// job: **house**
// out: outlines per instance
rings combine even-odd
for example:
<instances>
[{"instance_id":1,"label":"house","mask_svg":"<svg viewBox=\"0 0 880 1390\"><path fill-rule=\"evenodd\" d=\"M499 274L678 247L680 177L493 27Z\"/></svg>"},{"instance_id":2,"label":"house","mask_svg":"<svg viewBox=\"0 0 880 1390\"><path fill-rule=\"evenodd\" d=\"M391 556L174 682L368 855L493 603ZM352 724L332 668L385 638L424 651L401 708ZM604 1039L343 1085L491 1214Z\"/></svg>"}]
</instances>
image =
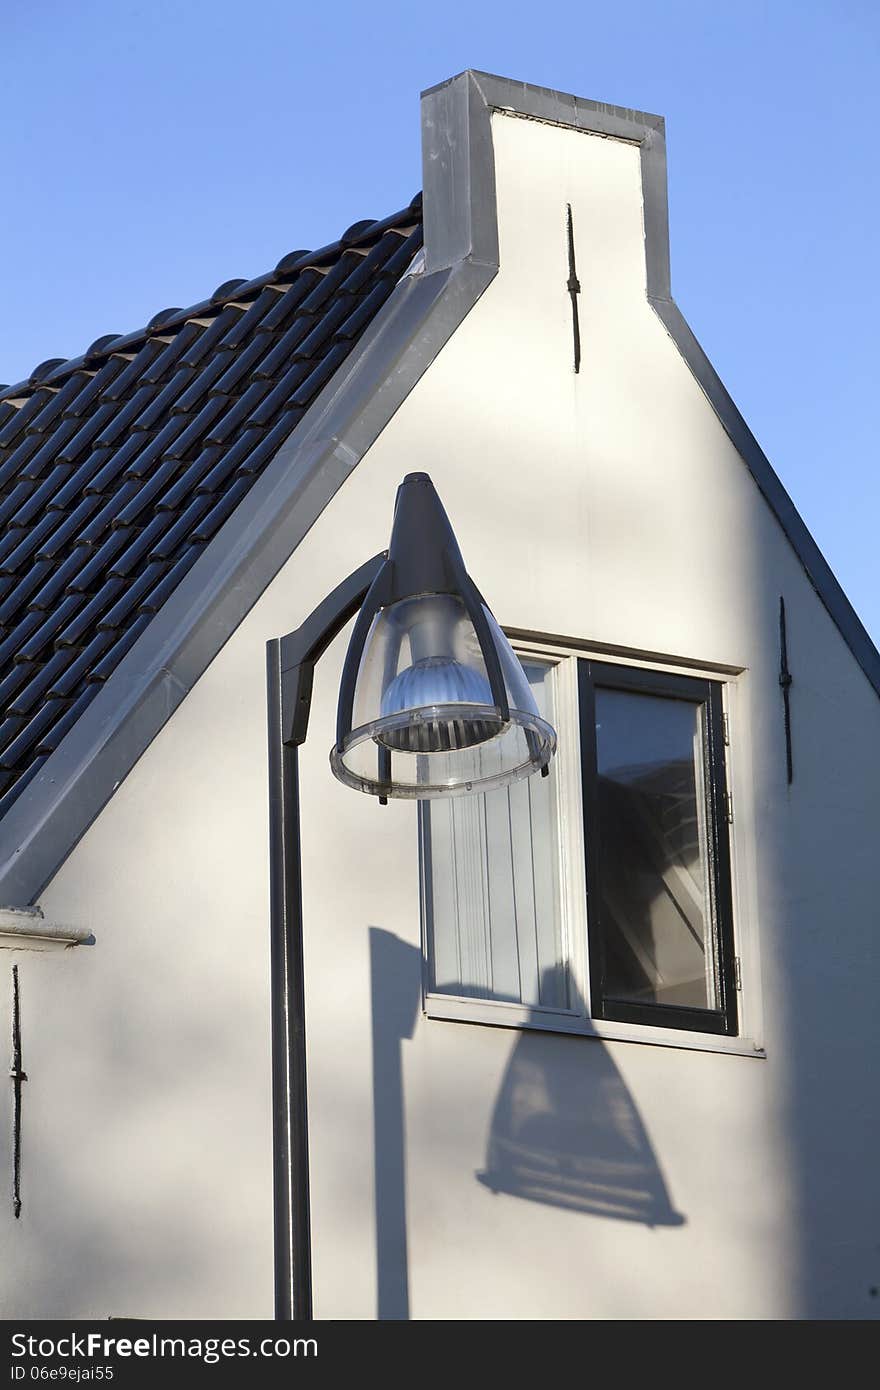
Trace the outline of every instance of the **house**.
<instances>
[{"instance_id":1,"label":"house","mask_svg":"<svg viewBox=\"0 0 880 1390\"><path fill-rule=\"evenodd\" d=\"M293 252L259 280L230 282L190 310L166 309L136 334L103 337L79 360L46 362L0 401L2 683L0 869L6 1025L13 1061L1 1126L6 1183L4 1317L267 1317L290 1296L289 1246L303 1238L304 1189L272 1195L290 1121L273 1092L270 928L270 809L265 650L388 543L396 487L414 469L431 475L471 572L519 655L538 706L559 737L550 773L479 797L379 805L335 781L327 764L348 630L333 639L316 668L308 739L299 751L300 842L281 845L301 877L309 1089L309 1202L315 1315L320 1318L857 1318L877 1316L876 1106L880 657L670 295L663 120L469 71L423 95L424 198L315 252Z\"/></svg>"}]
</instances>

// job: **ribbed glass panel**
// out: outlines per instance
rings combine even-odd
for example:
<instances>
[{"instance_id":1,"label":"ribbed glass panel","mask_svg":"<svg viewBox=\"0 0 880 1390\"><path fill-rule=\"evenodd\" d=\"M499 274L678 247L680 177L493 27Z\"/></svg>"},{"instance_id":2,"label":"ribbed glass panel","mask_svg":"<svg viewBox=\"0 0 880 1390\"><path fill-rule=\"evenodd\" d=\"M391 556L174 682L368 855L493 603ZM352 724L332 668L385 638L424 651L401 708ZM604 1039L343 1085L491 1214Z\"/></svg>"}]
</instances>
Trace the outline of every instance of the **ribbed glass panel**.
<instances>
[{"instance_id":1,"label":"ribbed glass panel","mask_svg":"<svg viewBox=\"0 0 880 1390\"><path fill-rule=\"evenodd\" d=\"M535 777L475 796L420 803L430 989L443 994L520 1003L533 1008L568 1009L570 998L569 973L561 922L555 770L547 778ZM552 665L524 660L523 666L541 718L553 724Z\"/></svg>"}]
</instances>

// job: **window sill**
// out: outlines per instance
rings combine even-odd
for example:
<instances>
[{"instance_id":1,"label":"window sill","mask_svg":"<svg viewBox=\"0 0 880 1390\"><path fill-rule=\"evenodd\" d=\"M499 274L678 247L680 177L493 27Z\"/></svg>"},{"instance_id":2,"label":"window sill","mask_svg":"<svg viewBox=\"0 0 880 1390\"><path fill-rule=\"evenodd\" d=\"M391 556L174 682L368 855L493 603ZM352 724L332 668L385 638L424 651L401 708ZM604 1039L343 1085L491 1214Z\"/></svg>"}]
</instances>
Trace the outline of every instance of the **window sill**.
<instances>
[{"instance_id":1,"label":"window sill","mask_svg":"<svg viewBox=\"0 0 880 1390\"><path fill-rule=\"evenodd\" d=\"M80 945L93 945L96 941L91 932L78 928L47 921L39 907L16 908L2 907L0 911L0 949L45 951L70 948Z\"/></svg>"},{"instance_id":2,"label":"window sill","mask_svg":"<svg viewBox=\"0 0 880 1390\"><path fill-rule=\"evenodd\" d=\"M424 996L423 1011L429 1019L511 1028L535 1030L615 1041L728 1054L754 1058L766 1058L765 1048L754 1039L668 1029L644 1025L591 1020L571 1012L532 1008L520 1004L428 993Z\"/></svg>"}]
</instances>

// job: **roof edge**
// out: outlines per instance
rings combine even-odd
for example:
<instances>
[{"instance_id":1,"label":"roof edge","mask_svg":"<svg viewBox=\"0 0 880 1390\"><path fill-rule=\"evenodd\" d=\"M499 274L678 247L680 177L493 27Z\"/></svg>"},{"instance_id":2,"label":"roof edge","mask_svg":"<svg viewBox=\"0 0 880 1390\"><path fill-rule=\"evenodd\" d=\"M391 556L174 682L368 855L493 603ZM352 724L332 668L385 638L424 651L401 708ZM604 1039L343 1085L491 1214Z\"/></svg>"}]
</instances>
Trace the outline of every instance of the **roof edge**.
<instances>
[{"instance_id":1,"label":"roof edge","mask_svg":"<svg viewBox=\"0 0 880 1390\"><path fill-rule=\"evenodd\" d=\"M427 210L424 271L403 277L360 341L236 509L70 731L8 811L0 827L0 901L20 905L34 903L100 811L291 554L499 270L489 115L466 74L451 96L422 100L423 202ZM490 182L492 196L461 201L462 189L472 184L471 170Z\"/></svg>"},{"instance_id":2,"label":"roof edge","mask_svg":"<svg viewBox=\"0 0 880 1390\"><path fill-rule=\"evenodd\" d=\"M788 492L737 407L672 296L671 287L665 122L661 116L606 104L480 72L470 72L430 90L438 92L467 78L473 83L488 111L505 112L638 143L640 150L644 208L647 299L677 347L785 534L810 582L873 689L880 697L880 653L799 513ZM491 194L494 214L494 175Z\"/></svg>"}]
</instances>

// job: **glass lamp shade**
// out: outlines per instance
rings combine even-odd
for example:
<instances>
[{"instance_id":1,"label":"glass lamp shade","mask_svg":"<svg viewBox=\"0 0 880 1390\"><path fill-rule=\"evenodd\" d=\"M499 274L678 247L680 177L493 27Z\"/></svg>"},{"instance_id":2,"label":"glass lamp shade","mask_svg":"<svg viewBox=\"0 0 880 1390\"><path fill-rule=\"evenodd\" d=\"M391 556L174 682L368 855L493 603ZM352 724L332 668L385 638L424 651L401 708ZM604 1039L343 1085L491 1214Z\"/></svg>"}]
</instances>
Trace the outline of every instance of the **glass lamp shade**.
<instances>
[{"instance_id":1,"label":"glass lamp shade","mask_svg":"<svg viewBox=\"0 0 880 1390\"><path fill-rule=\"evenodd\" d=\"M333 772L343 783L380 797L430 798L484 790L531 775L549 763L556 743L554 730L540 717L521 665L488 609L482 607L503 679L508 708L504 712L493 695L492 682L474 625L462 598L452 593L425 593L393 602L376 613L364 644L355 687L350 729L343 730L330 758Z\"/></svg>"}]
</instances>

